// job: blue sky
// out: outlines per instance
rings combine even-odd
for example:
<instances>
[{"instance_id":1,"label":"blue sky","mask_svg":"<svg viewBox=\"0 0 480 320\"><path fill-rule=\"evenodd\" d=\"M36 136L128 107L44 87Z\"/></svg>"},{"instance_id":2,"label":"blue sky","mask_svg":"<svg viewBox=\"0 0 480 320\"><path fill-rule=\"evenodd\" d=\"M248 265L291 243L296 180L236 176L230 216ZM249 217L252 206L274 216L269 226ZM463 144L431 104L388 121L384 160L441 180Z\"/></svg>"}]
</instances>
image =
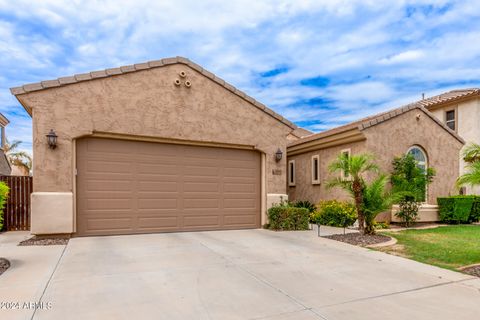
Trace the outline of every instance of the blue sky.
<instances>
[{"instance_id":1,"label":"blue sky","mask_svg":"<svg viewBox=\"0 0 480 320\"><path fill-rule=\"evenodd\" d=\"M480 86L480 8L478 1L381 1L329 0L263 1L259 0L151 1L142 0L128 1L47 1L0 0L0 111L11 120L6 132L10 140L22 140L26 151L31 151L31 120L9 91L10 87L68 75L180 55L190 58L299 125L316 132L331 128L362 117L420 99L422 92L429 96L451 89Z\"/></svg>"}]
</instances>

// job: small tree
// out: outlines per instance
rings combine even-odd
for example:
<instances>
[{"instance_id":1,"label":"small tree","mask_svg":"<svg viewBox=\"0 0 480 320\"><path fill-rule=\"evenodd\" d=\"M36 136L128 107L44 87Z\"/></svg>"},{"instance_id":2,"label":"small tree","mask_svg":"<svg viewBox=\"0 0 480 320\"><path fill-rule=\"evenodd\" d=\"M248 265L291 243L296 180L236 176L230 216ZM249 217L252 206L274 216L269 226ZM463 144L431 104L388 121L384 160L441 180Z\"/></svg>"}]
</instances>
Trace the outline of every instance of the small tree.
<instances>
[{"instance_id":1,"label":"small tree","mask_svg":"<svg viewBox=\"0 0 480 320\"><path fill-rule=\"evenodd\" d=\"M407 154L403 156L395 158L392 163L393 167L393 171L391 176L392 190L393 193L397 194L396 198L399 205L399 212L396 213L396 216L402 219L405 223L407 227L416 220L420 204L426 200L426 195L427 187L432 181L436 171L432 168L428 168L425 170L419 167L417 162L411 154Z\"/></svg>"},{"instance_id":2,"label":"small tree","mask_svg":"<svg viewBox=\"0 0 480 320\"><path fill-rule=\"evenodd\" d=\"M348 178L340 177L330 180L327 184L327 188L340 187L349 193L354 199L356 209L358 217L359 227L360 233L365 234L365 218L363 200L363 194L365 187L365 175L370 172L378 172L378 166L373 161L373 156L368 154L350 155L342 153L330 164L329 169L330 172L335 173L343 172L344 176L348 176Z\"/></svg>"}]
</instances>

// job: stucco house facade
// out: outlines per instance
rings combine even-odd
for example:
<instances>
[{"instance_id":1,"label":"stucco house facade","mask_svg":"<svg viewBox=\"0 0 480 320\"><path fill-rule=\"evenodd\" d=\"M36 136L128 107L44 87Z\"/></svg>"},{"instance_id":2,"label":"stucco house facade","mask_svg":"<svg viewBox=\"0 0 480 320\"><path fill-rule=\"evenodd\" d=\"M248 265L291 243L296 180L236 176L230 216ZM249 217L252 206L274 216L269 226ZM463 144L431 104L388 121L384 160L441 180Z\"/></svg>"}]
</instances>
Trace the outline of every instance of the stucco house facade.
<instances>
[{"instance_id":1,"label":"stucco house facade","mask_svg":"<svg viewBox=\"0 0 480 320\"><path fill-rule=\"evenodd\" d=\"M10 175L12 170L11 165L5 153L4 147L6 143L6 136L5 129L8 124L9 124L9 120L2 114L0 112L0 175Z\"/></svg>"},{"instance_id":2,"label":"stucco house facade","mask_svg":"<svg viewBox=\"0 0 480 320\"><path fill-rule=\"evenodd\" d=\"M414 153L417 158L423 165L435 168L436 172L436 177L428 189L426 203L422 205L419 215L419 221L438 221L437 197L456 193L455 184L459 162L458 154L464 143L462 138L435 117L418 103L414 103L404 107L369 117L352 123L290 142L287 148L288 156L288 192L290 200L308 200L314 203L324 200L331 200L335 199L344 200L350 199L346 193L339 189L329 189L325 187L326 181L335 176L328 171L329 164L341 153L355 154L370 153L376 157L375 161L383 172L387 173L391 172L393 158L409 152ZM378 220L389 221L399 221L391 211L378 216Z\"/></svg>"},{"instance_id":3,"label":"stucco house facade","mask_svg":"<svg viewBox=\"0 0 480 320\"><path fill-rule=\"evenodd\" d=\"M10 89L33 119L34 191L32 195L31 232L37 234L71 233L81 236L156 232L256 228L265 223L267 203L276 202L279 197L286 198L286 156L287 136L300 136L295 125L187 58L176 57L45 81ZM55 147L48 145L46 136L52 129L58 138Z\"/></svg>"},{"instance_id":4,"label":"stucco house facade","mask_svg":"<svg viewBox=\"0 0 480 320\"><path fill-rule=\"evenodd\" d=\"M466 144L473 143L480 144L480 88L455 90L438 95L421 101L422 104L435 116L465 140ZM464 192L467 194L480 194L480 186L466 186ZM463 159L460 152L459 175L465 173L465 168L466 164Z\"/></svg>"}]
</instances>

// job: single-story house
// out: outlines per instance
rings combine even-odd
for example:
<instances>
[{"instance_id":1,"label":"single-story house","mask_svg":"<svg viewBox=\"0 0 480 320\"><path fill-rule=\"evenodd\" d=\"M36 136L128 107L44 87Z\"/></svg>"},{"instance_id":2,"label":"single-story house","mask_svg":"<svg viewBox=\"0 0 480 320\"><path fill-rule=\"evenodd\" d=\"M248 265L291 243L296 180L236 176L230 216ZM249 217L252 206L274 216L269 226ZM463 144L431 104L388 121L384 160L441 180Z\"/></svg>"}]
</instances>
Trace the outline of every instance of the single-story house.
<instances>
[{"instance_id":1,"label":"single-story house","mask_svg":"<svg viewBox=\"0 0 480 320\"><path fill-rule=\"evenodd\" d=\"M458 154L464 143L463 139L454 131L449 128L417 102L391 111L379 114L329 130L290 142L287 148L288 162L288 190L289 200L308 200L314 203L324 200L338 199L343 200L349 199L347 194L339 189L328 189L324 186L326 181L332 178L333 174L329 173L328 166L340 153L354 154L369 153L376 156L376 162L384 173L390 173L392 169L392 159L408 152L412 153L422 166L435 168L436 174L433 182L428 186L426 203L422 205L419 214L419 221L438 221L437 197L457 193L454 186L458 175L459 159ZM380 215L377 220L399 221L391 212Z\"/></svg>"},{"instance_id":2,"label":"single-story house","mask_svg":"<svg viewBox=\"0 0 480 320\"><path fill-rule=\"evenodd\" d=\"M10 175L12 169L9 161L5 153L5 149L4 149L6 142L5 127L9 124L9 120L2 114L0 112L0 175Z\"/></svg>"},{"instance_id":3,"label":"single-story house","mask_svg":"<svg viewBox=\"0 0 480 320\"><path fill-rule=\"evenodd\" d=\"M317 201L346 196L337 190L327 191L323 188L327 164L340 152L370 152L378 155L383 169L388 170L392 158L416 147L425 157L424 164L437 168L437 177L429 189L429 203L434 204L436 196L449 194L456 176L451 168L458 168L458 153L463 143L462 139L420 106L409 106L318 134L300 128L254 99L188 59L176 57L44 81L13 88L12 92L33 119L33 192L31 196L31 233L36 234L72 234L78 236L127 234L162 232L258 228L266 222L266 208L284 199ZM312 163L316 163L317 176L312 180ZM287 182L287 150L289 174Z\"/></svg>"},{"instance_id":4,"label":"single-story house","mask_svg":"<svg viewBox=\"0 0 480 320\"><path fill-rule=\"evenodd\" d=\"M266 221L267 203L277 202L281 197L286 198L286 156L287 136L298 137L297 126L205 69L185 58L176 57L66 77L12 88L11 92L33 118L34 191L31 197L31 233L36 234L72 233L79 236L125 234L156 232L258 228Z\"/></svg>"}]
</instances>

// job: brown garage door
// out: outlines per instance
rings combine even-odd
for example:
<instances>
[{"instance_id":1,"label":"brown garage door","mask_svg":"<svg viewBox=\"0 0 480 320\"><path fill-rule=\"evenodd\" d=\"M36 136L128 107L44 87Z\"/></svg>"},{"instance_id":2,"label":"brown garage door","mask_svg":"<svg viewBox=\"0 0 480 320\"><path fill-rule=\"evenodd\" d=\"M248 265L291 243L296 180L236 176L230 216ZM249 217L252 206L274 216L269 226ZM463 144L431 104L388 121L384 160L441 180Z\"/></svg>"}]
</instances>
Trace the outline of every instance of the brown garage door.
<instances>
[{"instance_id":1,"label":"brown garage door","mask_svg":"<svg viewBox=\"0 0 480 320\"><path fill-rule=\"evenodd\" d=\"M175 231L214 230L256 228L260 226L260 154L256 151L208 147L179 145L95 138L77 140L77 235L107 235Z\"/></svg>"}]
</instances>

